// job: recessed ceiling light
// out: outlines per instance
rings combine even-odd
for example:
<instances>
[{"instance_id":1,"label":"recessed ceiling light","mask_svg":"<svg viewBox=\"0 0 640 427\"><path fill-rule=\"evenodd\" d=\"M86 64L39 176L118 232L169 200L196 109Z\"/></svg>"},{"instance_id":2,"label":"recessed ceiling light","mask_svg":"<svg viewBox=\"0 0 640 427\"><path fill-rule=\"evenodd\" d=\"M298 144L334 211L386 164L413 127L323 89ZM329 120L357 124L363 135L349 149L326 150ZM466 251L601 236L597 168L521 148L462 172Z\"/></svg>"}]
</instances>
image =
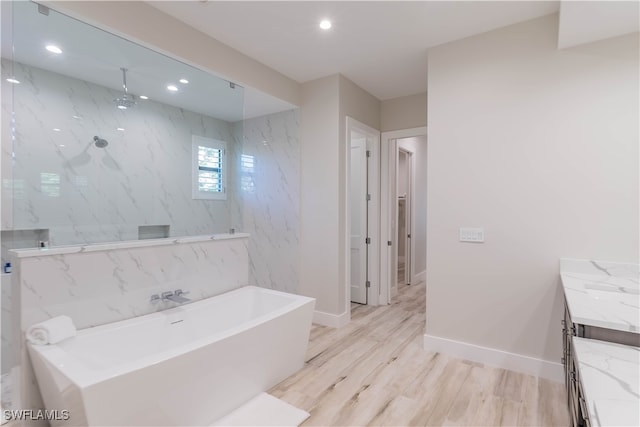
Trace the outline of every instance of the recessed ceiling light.
<instances>
[{"instance_id":1,"label":"recessed ceiling light","mask_svg":"<svg viewBox=\"0 0 640 427\"><path fill-rule=\"evenodd\" d=\"M47 45L46 48L48 51L57 54L61 54L62 52L62 51L58 46L54 45Z\"/></svg>"},{"instance_id":2,"label":"recessed ceiling light","mask_svg":"<svg viewBox=\"0 0 640 427\"><path fill-rule=\"evenodd\" d=\"M118 127L117 130L120 131L125 131L125 129L120 127Z\"/></svg>"},{"instance_id":3,"label":"recessed ceiling light","mask_svg":"<svg viewBox=\"0 0 640 427\"><path fill-rule=\"evenodd\" d=\"M12 77L11 78L7 78L6 81L13 84L20 84L20 81Z\"/></svg>"},{"instance_id":4,"label":"recessed ceiling light","mask_svg":"<svg viewBox=\"0 0 640 427\"><path fill-rule=\"evenodd\" d=\"M332 22L326 19L324 20L322 20L319 25L321 29L326 30L330 29L332 26Z\"/></svg>"},{"instance_id":5,"label":"recessed ceiling light","mask_svg":"<svg viewBox=\"0 0 640 427\"><path fill-rule=\"evenodd\" d=\"M148 96L144 95L140 95L139 98L144 100L148 100L149 99Z\"/></svg>"},{"instance_id":6,"label":"recessed ceiling light","mask_svg":"<svg viewBox=\"0 0 640 427\"><path fill-rule=\"evenodd\" d=\"M183 84L187 84L190 82L187 79L183 78L178 81Z\"/></svg>"},{"instance_id":7,"label":"recessed ceiling light","mask_svg":"<svg viewBox=\"0 0 640 427\"><path fill-rule=\"evenodd\" d=\"M178 88L174 85L168 85L167 88L167 90L174 92L178 91Z\"/></svg>"},{"instance_id":8,"label":"recessed ceiling light","mask_svg":"<svg viewBox=\"0 0 640 427\"><path fill-rule=\"evenodd\" d=\"M53 128L52 130L56 132L60 132L62 130L58 128Z\"/></svg>"},{"instance_id":9,"label":"recessed ceiling light","mask_svg":"<svg viewBox=\"0 0 640 427\"><path fill-rule=\"evenodd\" d=\"M77 115L73 115L72 118L77 120L81 120L82 118L82 117Z\"/></svg>"},{"instance_id":10,"label":"recessed ceiling light","mask_svg":"<svg viewBox=\"0 0 640 427\"><path fill-rule=\"evenodd\" d=\"M126 110L127 108L127 106L125 105L119 104L121 105L117 105L117 108L122 110Z\"/></svg>"}]
</instances>

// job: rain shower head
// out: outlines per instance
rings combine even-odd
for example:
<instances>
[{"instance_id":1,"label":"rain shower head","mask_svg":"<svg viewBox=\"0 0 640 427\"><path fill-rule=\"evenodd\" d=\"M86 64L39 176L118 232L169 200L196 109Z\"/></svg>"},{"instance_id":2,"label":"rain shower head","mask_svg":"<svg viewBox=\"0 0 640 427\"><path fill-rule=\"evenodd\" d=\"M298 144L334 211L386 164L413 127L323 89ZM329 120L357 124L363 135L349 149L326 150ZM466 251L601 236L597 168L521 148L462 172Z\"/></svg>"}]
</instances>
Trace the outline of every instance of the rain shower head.
<instances>
[{"instance_id":1,"label":"rain shower head","mask_svg":"<svg viewBox=\"0 0 640 427\"><path fill-rule=\"evenodd\" d=\"M116 98L114 101L118 109L125 110L132 107L136 104L134 97L129 95L127 85L126 76L127 68L121 68L122 72L123 80L123 88L124 92L122 98Z\"/></svg>"},{"instance_id":2,"label":"rain shower head","mask_svg":"<svg viewBox=\"0 0 640 427\"><path fill-rule=\"evenodd\" d=\"M133 97L130 98L125 95L121 98L118 98L114 100L118 109L126 110L127 109L134 106L136 103L133 99Z\"/></svg>"},{"instance_id":3,"label":"rain shower head","mask_svg":"<svg viewBox=\"0 0 640 427\"><path fill-rule=\"evenodd\" d=\"M103 148L107 146L108 145L108 141L104 139L97 136L94 136L93 140L96 147L101 148Z\"/></svg>"}]
</instances>

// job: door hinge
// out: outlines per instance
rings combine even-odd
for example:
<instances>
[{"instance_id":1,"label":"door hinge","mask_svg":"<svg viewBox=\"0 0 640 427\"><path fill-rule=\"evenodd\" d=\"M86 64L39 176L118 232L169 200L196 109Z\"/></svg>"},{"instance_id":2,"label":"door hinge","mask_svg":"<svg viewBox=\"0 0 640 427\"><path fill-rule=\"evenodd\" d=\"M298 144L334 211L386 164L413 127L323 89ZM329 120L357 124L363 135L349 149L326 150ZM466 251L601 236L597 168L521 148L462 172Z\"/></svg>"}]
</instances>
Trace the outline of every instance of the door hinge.
<instances>
[{"instance_id":1,"label":"door hinge","mask_svg":"<svg viewBox=\"0 0 640 427\"><path fill-rule=\"evenodd\" d=\"M392 246L392 241L387 241L387 245L390 246Z\"/></svg>"},{"instance_id":2,"label":"door hinge","mask_svg":"<svg viewBox=\"0 0 640 427\"><path fill-rule=\"evenodd\" d=\"M365 244L370 244L371 242L370 236L369 238L368 236L365 240Z\"/></svg>"},{"instance_id":3,"label":"door hinge","mask_svg":"<svg viewBox=\"0 0 640 427\"><path fill-rule=\"evenodd\" d=\"M366 157L369 157L367 158L371 157L371 152L372 151L368 150L366 152Z\"/></svg>"},{"instance_id":4,"label":"door hinge","mask_svg":"<svg viewBox=\"0 0 640 427\"><path fill-rule=\"evenodd\" d=\"M367 194L366 197L366 201L371 201L371 194Z\"/></svg>"},{"instance_id":5,"label":"door hinge","mask_svg":"<svg viewBox=\"0 0 640 427\"><path fill-rule=\"evenodd\" d=\"M370 281L366 281L366 288L370 288L371 284L371 283Z\"/></svg>"}]
</instances>

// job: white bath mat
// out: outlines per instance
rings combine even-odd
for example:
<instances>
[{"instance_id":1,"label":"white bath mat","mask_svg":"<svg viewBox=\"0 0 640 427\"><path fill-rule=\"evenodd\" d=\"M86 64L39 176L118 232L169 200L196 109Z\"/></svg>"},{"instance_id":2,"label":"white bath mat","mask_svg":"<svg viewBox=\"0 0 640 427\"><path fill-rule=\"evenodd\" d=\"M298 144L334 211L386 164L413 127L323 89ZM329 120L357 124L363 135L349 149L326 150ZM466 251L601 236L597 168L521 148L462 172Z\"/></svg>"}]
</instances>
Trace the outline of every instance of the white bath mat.
<instances>
[{"instance_id":1,"label":"white bath mat","mask_svg":"<svg viewBox=\"0 0 640 427\"><path fill-rule=\"evenodd\" d=\"M212 426L254 426L252 427L266 426L297 427L310 416L310 414L289 404L275 397L263 392L254 398L232 412L216 421Z\"/></svg>"}]
</instances>

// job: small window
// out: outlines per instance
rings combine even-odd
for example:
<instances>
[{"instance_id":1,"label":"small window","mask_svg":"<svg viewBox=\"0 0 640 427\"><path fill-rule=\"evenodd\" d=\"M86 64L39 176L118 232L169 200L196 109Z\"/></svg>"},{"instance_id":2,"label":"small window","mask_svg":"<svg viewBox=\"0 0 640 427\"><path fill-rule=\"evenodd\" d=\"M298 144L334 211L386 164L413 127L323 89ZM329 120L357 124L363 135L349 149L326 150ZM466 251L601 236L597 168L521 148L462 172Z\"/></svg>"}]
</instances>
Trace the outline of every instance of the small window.
<instances>
[{"instance_id":1,"label":"small window","mask_svg":"<svg viewBox=\"0 0 640 427\"><path fill-rule=\"evenodd\" d=\"M218 140L192 135L193 170L192 195L194 199L207 199L226 200L226 143Z\"/></svg>"},{"instance_id":2,"label":"small window","mask_svg":"<svg viewBox=\"0 0 640 427\"><path fill-rule=\"evenodd\" d=\"M254 176L254 168L255 164L253 155L241 154L241 191L248 193L254 193L255 189Z\"/></svg>"},{"instance_id":3,"label":"small window","mask_svg":"<svg viewBox=\"0 0 640 427\"><path fill-rule=\"evenodd\" d=\"M41 193L46 196L51 197L60 197L60 175L56 173L52 173L40 172L40 185Z\"/></svg>"}]
</instances>

